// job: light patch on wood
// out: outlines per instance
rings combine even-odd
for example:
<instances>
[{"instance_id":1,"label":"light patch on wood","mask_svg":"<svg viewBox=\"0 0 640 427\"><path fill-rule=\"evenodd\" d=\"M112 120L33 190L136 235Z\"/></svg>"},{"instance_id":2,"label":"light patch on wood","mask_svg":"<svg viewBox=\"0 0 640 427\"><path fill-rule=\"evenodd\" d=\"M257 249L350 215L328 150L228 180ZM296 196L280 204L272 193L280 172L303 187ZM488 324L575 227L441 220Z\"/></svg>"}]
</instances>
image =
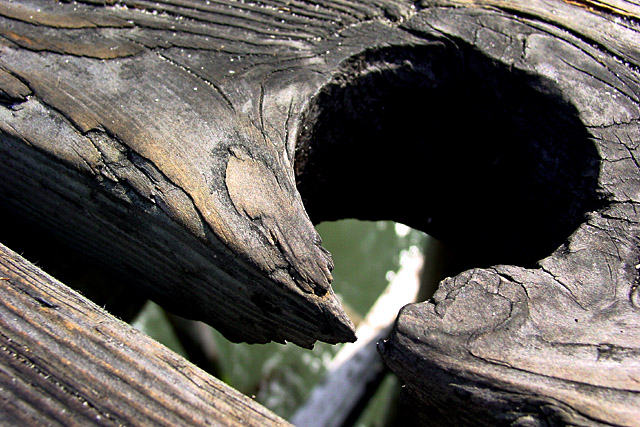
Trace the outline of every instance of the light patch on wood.
<instances>
[{"instance_id":1,"label":"light patch on wood","mask_svg":"<svg viewBox=\"0 0 640 427\"><path fill-rule=\"evenodd\" d=\"M106 16L93 12L85 14L81 12L72 12L66 7L61 7L59 3L55 3L55 9L46 6L38 7L26 4L17 4L3 1L0 5L0 15L32 24L58 28L76 29L83 28L92 28L100 26L119 27L130 27L133 25L124 20L113 16Z\"/></svg>"},{"instance_id":2,"label":"light patch on wood","mask_svg":"<svg viewBox=\"0 0 640 427\"><path fill-rule=\"evenodd\" d=\"M279 185L274 174L265 165L250 158L242 159L232 156L228 160L226 172L226 185L233 203L237 210L252 219L259 218L266 215L271 216L280 211L287 211L291 204L283 194L287 194Z\"/></svg>"},{"instance_id":3,"label":"light patch on wood","mask_svg":"<svg viewBox=\"0 0 640 427\"><path fill-rule=\"evenodd\" d=\"M81 56L102 59L111 59L131 56L141 51L143 48L128 41L116 39L106 39L95 34L87 34L85 38L68 39L65 34L55 38L46 32L42 32L37 28L16 28L12 31L6 28L0 28L0 34L20 46L33 51L47 51L77 56Z\"/></svg>"},{"instance_id":4,"label":"light patch on wood","mask_svg":"<svg viewBox=\"0 0 640 427\"><path fill-rule=\"evenodd\" d=\"M246 216L278 251L290 267L289 274L294 273L295 284L306 293L314 292L317 296L325 296L330 289L332 262L330 255L320 245L320 239L304 211L301 201L295 197L295 189L282 186L274 173L264 164L242 153L235 153L229 158L226 170L226 186L233 205L240 214ZM270 262L272 269L277 263L273 258ZM260 249L254 248L255 253Z\"/></svg>"}]
</instances>

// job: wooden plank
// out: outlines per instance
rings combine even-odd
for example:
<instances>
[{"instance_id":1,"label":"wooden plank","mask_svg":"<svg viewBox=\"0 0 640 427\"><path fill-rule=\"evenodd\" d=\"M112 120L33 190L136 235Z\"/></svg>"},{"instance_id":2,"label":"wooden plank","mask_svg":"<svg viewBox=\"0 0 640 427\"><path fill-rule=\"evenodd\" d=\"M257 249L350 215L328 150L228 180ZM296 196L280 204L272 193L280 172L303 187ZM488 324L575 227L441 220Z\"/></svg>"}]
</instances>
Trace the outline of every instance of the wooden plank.
<instances>
[{"instance_id":1,"label":"wooden plank","mask_svg":"<svg viewBox=\"0 0 640 427\"><path fill-rule=\"evenodd\" d=\"M638 292L640 99L637 2L538 1L298 2L272 0L260 3L124 1L112 6L97 0L70 4L25 0L18 6L0 5L0 82L3 94L0 109L0 194L7 209L31 221L34 229L54 233L129 278L138 278L141 289L178 313L207 321L233 339L257 342L289 340L307 347L318 339L333 342L354 340L353 328L329 288L331 262L310 222L348 217L397 220L433 235L459 256L459 264L431 302L403 309L392 338L383 348L385 360L405 382L417 409L436 414L423 420L463 423L534 422L631 424L637 417ZM417 207L416 191L425 203Z\"/></svg>"},{"instance_id":2,"label":"wooden plank","mask_svg":"<svg viewBox=\"0 0 640 427\"><path fill-rule=\"evenodd\" d=\"M560 169L566 178L577 168L597 181L592 187L576 185L566 199L575 201L592 191L597 204L578 207L583 216L564 239L529 265L501 265L497 256L493 267L473 268L443 281L432 300L403 308L390 340L379 346L385 362L405 381L405 422L426 425L637 425L640 418L640 358L640 307L637 295L640 252L638 148L640 144L640 80L637 51L640 34L632 7L626 20L611 11L582 8L586 2L481 2L455 2L460 8L443 7L441 2L425 2L424 13L404 24L416 34L445 36L459 47L464 63L477 61L472 51L491 59L494 71L507 66L511 75L563 101L565 116L586 136L585 143L574 148L555 142L556 154L542 141L533 144L532 154L542 151L558 160L556 168L538 169L537 179L551 198L554 190L541 183ZM512 216L520 214L513 204L503 205L505 195L498 187L494 213L505 208ZM577 152L590 153L586 164L574 157ZM526 159L519 162L520 174L528 174ZM521 135L513 144L530 144ZM472 205L475 213L489 205ZM468 68L466 78L473 78L473 68ZM549 120L543 125L551 129L554 121Z\"/></svg>"},{"instance_id":3,"label":"wooden plank","mask_svg":"<svg viewBox=\"0 0 640 427\"><path fill-rule=\"evenodd\" d=\"M207 374L186 360L124 323L40 270L4 246L0 246L0 423L7 425L203 425L256 426L289 424L252 400Z\"/></svg>"}]
</instances>

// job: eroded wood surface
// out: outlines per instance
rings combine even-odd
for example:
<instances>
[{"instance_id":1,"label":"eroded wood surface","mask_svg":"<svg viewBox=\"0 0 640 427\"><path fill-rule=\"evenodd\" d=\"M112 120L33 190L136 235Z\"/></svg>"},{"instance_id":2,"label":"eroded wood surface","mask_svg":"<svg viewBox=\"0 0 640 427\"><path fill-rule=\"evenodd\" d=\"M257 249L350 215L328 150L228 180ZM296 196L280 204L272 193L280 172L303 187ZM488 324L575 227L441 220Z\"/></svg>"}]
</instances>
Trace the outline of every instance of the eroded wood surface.
<instances>
[{"instance_id":1,"label":"eroded wood surface","mask_svg":"<svg viewBox=\"0 0 640 427\"><path fill-rule=\"evenodd\" d=\"M257 342L289 340L308 347L317 340L340 342L354 340L353 327L330 290L332 262L305 212L295 186L292 163L298 117L310 95L330 76L329 70L350 52L370 43L369 39L358 41L359 46L339 47L343 32L363 25L373 37L383 37L394 29L374 30L388 15L397 18L411 9L407 3L300 5L183 2L55 3L43 1L8 1L0 4L2 52L0 56L4 97L1 122L3 137L3 192L7 208L76 245L129 277L137 277L145 292L180 314L209 322L232 339Z\"/></svg>"},{"instance_id":2,"label":"eroded wood surface","mask_svg":"<svg viewBox=\"0 0 640 427\"><path fill-rule=\"evenodd\" d=\"M196 425L233 425L238 426L291 425L263 407L128 325L116 319L96 305L46 274L4 246L0 245L0 407L0 422L4 425Z\"/></svg>"},{"instance_id":3,"label":"eroded wood surface","mask_svg":"<svg viewBox=\"0 0 640 427\"><path fill-rule=\"evenodd\" d=\"M397 220L430 233L459 255L460 262L431 301L403 309L391 339L381 348L385 361L406 383L418 419L425 423L637 424L640 338L638 291L640 174L638 164L640 77L639 11L637 1L552 1L226 2L148 2L144 1L53 3L28 0L0 4L1 167L3 179L0 184L4 205L95 256L126 276L139 277L142 288L180 314L205 320L233 339L254 342L289 340L308 347L318 339L330 342L353 340L353 328L329 289L331 262L306 214L314 221L350 217Z\"/></svg>"},{"instance_id":4,"label":"eroded wood surface","mask_svg":"<svg viewBox=\"0 0 640 427\"><path fill-rule=\"evenodd\" d=\"M431 301L403 308L391 339L380 346L385 361L406 383L409 406L416 410L408 420L426 425L514 425L637 425L640 421L640 306L638 298L640 243L638 204L640 193L640 173L637 160L640 137L640 97L638 4L633 2L600 3L588 2L477 2L472 7L466 2L429 2L420 18L409 22L414 32L438 33L462 45L468 43L500 64L550 79L545 89L554 91L576 110L576 115L596 149L598 203L585 211L580 224L560 247L532 266L499 265L481 269L475 268L444 281ZM443 5L466 6L453 10Z\"/></svg>"}]
</instances>

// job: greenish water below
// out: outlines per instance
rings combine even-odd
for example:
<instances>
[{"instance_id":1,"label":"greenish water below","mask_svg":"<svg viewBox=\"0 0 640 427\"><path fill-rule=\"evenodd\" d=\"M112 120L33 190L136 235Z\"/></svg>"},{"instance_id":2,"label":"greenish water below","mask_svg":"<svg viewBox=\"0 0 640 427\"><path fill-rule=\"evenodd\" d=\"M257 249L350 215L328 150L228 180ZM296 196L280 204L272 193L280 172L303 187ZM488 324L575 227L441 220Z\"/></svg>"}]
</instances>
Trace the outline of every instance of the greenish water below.
<instances>
[{"instance_id":1,"label":"greenish water below","mask_svg":"<svg viewBox=\"0 0 640 427\"><path fill-rule=\"evenodd\" d=\"M323 245L332 253L335 263L333 288L351 319L355 322L364 317L400 266L401 252L412 249L427 250L432 241L426 234L392 222L365 222L353 220L322 223L316 227L323 240ZM291 344L284 345L273 343L261 345L237 344L229 341L216 331L211 329L217 345L221 379L244 394L252 397L287 420L304 401L314 386L321 380L330 361L341 346L317 343L313 350L306 350ZM140 314L131 324L180 354L186 355L163 310L149 302ZM385 380L370 406L378 411L366 411L355 425L361 426L380 426L384 417L382 412L393 394L396 380L392 377Z\"/></svg>"}]
</instances>

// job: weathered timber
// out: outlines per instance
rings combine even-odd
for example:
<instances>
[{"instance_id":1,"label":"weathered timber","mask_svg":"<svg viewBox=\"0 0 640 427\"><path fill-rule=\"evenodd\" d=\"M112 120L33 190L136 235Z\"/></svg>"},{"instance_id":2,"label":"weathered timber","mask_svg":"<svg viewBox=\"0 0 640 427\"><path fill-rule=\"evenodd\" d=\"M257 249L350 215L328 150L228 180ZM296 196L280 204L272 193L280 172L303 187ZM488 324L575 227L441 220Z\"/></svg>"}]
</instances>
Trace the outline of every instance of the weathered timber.
<instances>
[{"instance_id":1,"label":"weathered timber","mask_svg":"<svg viewBox=\"0 0 640 427\"><path fill-rule=\"evenodd\" d=\"M382 352L385 362L403 379L417 419L425 423L638 424L640 331L638 286L639 244L640 39L638 2L628 1L321 1L205 2L89 1L70 4L27 1L0 3L0 131L0 192L4 207L31 220L34 228L51 231L126 276L140 279L140 286L165 306L186 316L205 320L233 339L260 342L286 339L308 347L317 339L333 342L353 339L353 329L329 289L331 262L310 223L346 217L398 220L436 236L460 260L431 301L405 308Z\"/></svg>"},{"instance_id":2,"label":"weathered timber","mask_svg":"<svg viewBox=\"0 0 640 427\"><path fill-rule=\"evenodd\" d=\"M178 314L211 323L231 339L258 342L287 340L309 347L318 339L330 342L353 341L353 328L330 289L332 262L308 218L296 189L292 166L299 115L313 93L326 81L332 68L348 54L371 43L369 38L329 54L341 42L341 32L362 23L369 34L387 41L389 33L406 34L378 22L382 18L410 12L410 5L402 3L311 5L174 2L67 3L32 0L0 3L0 81L2 92L0 161L2 208L27 219L38 232L51 233L139 285L146 294Z\"/></svg>"},{"instance_id":3,"label":"weathered timber","mask_svg":"<svg viewBox=\"0 0 640 427\"><path fill-rule=\"evenodd\" d=\"M638 203L640 199L640 67L640 10L637 2L485 1L425 1L420 13L402 25L417 36L444 38L456 46L456 58L443 73L456 76L461 85L470 80L490 88L483 111L466 108L450 120L466 126L468 114L497 119L490 133L471 116L473 137L469 140L451 139L453 159L437 158L446 165L426 175L435 178L436 193L426 192L427 210L410 214L430 216L429 226L445 242L464 242L464 233L472 250L485 250L474 260L471 253L464 263L473 268L443 281L432 300L403 308L390 339L379 346L385 362L405 383L405 423L431 425L640 425L640 237ZM470 164L473 172L458 183L458 168L447 178L448 167ZM474 92L458 93L464 105L474 101ZM477 144L484 150L473 158L466 158ZM500 105L517 107L512 110L495 109ZM462 235L448 226L461 226Z\"/></svg>"},{"instance_id":4,"label":"weathered timber","mask_svg":"<svg viewBox=\"0 0 640 427\"><path fill-rule=\"evenodd\" d=\"M186 425L201 426L209 425L242 426L291 425L257 403L209 375L178 355L108 313L93 303L48 275L4 246L0 244L0 408L0 425L143 425L166 426Z\"/></svg>"}]
</instances>

